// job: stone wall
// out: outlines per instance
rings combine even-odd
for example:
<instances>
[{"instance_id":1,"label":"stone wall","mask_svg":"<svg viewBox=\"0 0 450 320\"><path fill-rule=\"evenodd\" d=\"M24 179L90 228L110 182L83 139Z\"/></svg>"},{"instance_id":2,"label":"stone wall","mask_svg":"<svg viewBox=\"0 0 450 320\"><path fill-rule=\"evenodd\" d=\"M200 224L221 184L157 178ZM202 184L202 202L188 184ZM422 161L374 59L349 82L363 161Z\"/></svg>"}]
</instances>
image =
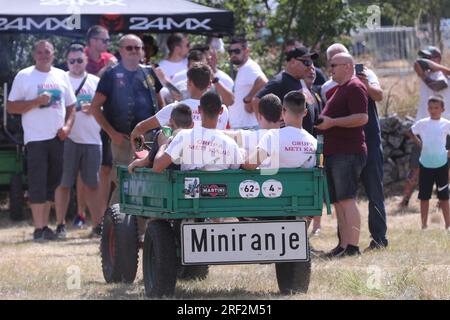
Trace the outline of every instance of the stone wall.
<instances>
[{"instance_id":1,"label":"stone wall","mask_svg":"<svg viewBox=\"0 0 450 320\"><path fill-rule=\"evenodd\" d=\"M384 177L383 181L385 185L395 182L404 180L408 174L409 168L409 163L410 155L414 145L414 142L405 135L415 121L412 117L401 118L395 114L390 116L380 118L380 123L384 161Z\"/></svg>"}]
</instances>

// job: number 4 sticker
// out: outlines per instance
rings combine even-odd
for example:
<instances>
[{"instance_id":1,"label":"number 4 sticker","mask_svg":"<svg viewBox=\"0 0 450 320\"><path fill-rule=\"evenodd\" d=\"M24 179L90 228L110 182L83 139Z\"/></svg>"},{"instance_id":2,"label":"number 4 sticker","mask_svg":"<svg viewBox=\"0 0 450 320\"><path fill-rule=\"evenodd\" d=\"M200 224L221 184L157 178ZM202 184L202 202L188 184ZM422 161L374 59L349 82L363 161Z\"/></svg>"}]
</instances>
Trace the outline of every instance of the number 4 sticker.
<instances>
[{"instance_id":1,"label":"number 4 sticker","mask_svg":"<svg viewBox=\"0 0 450 320\"><path fill-rule=\"evenodd\" d=\"M241 182L239 186L239 192L241 197L244 198L257 198L260 192L260 187L259 183L253 180L246 180L242 182Z\"/></svg>"},{"instance_id":2,"label":"number 4 sticker","mask_svg":"<svg viewBox=\"0 0 450 320\"><path fill-rule=\"evenodd\" d=\"M281 182L276 180L271 179L266 181L265 181L262 186L262 192L264 196L264 197L271 198L276 198L281 196L283 189L282 183Z\"/></svg>"}]
</instances>

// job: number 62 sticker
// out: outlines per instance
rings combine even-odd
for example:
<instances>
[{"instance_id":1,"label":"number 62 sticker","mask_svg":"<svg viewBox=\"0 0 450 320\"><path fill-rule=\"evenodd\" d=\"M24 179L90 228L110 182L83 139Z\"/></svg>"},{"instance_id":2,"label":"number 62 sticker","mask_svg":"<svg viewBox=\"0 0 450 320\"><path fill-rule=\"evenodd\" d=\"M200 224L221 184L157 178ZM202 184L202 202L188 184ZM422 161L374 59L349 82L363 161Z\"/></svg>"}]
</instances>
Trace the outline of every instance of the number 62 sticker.
<instances>
[{"instance_id":1,"label":"number 62 sticker","mask_svg":"<svg viewBox=\"0 0 450 320\"><path fill-rule=\"evenodd\" d=\"M244 198L257 198L260 192L260 187L259 183L253 180L245 180L240 183L239 188L239 192L241 197Z\"/></svg>"}]
</instances>

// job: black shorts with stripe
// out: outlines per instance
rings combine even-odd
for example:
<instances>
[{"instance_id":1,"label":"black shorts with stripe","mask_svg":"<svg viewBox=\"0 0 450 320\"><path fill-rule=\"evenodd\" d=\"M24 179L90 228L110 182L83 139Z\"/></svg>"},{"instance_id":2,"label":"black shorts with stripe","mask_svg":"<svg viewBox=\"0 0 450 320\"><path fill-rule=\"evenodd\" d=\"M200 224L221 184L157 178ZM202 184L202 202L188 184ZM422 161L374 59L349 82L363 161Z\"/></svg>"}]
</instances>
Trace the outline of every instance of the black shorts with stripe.
<instances>
[{"instance_id":1,"label":"black shorts with stripe","mask_svg":"<svg viewBox=\"0 0 450 320\"><path fill-rule=\"evenodd\" d=\"M419 193L418 198L421 200L430 200L434 184L438 185L437 186L437 195L438 199L443 200L449 200L449 187L448 181L449 177L448 170L448 161L444 166L437 168L427 168L420 164L419 183Z\"/></svg>"}]
</instances>

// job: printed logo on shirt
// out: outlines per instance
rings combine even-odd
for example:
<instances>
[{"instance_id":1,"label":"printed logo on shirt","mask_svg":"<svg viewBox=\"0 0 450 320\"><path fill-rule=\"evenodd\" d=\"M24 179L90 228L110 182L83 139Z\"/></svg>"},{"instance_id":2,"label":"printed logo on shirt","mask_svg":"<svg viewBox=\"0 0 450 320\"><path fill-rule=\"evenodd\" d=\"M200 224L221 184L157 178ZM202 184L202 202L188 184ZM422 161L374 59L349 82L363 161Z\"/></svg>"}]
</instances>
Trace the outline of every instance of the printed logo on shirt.
<instances>
[{"instance_id":1,"label":"printed logo on shirt","mask_svg":"<svg viewBox=\"0 0 450 320\"><path fill-rule=\"evenodd\" d=\"M306 141L293 141L291 142L292 146L286 146L284 150L284 151L293 152L316 153L315 152L315 148L313 143Z\"/></svg>"},{"instance_id":2,"label":"printed logo on shirt","mask_svg":"<svg viewBox=\"0 0 450 320\"><path fill-rule=\"evenodd\" d=\"M51 98L49 103L42 107L50 107L55 109L63 107L62 106L62 102L61 91L57 85L51 84L45 84L41 85L38 85L38 93L36 94L40 95L45 93L51 95Z\"/></svg>"}]
</instances>

